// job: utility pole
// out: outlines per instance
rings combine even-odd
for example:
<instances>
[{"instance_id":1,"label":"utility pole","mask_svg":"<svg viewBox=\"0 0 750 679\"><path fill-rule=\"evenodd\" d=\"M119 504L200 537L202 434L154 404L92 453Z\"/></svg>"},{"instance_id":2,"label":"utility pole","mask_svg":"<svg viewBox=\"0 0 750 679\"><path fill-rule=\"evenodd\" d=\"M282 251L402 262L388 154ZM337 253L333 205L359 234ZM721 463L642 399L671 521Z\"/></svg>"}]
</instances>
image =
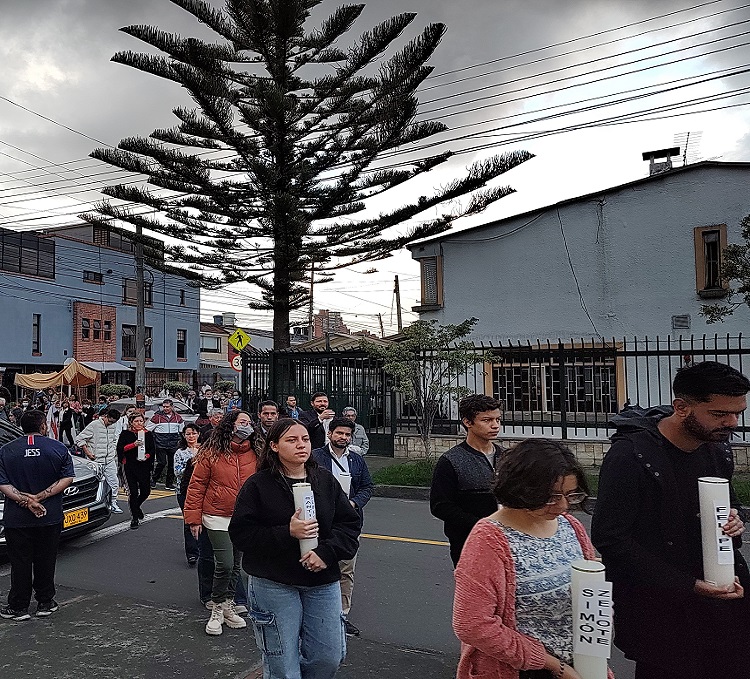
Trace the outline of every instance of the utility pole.
<instances>
[{"instance_id":1,"label":"utility pole","mask_svg":"<svg viewBox=\"0 0 750 679\"><path fill-rule=\"evenodd\" d=\"M395 279L394 292L395 296L397 315L397 328L399 333L401 333L403 328L402 323L401 301L399 283L399 278L396 274Z\"/></svg>"},{"instance_id":2,"label":"utility pole","mask_svg":"<svg viewBox=\"0 0 750 679\"><path fill-rule=\"evenodd\" d=\"M311 262L310 284L309 297L308 320L308 340L312 340L314 336L313 310L314 304L313 298L314 280L314 259Z\"/></svg>"},{"instance_id":3,"label":"utility pole","mask_svg":"<svg viewBox=\"0 0 750 679\"><path fill-rule=\"evenodd\" d=\"M381 313L378 313L379 325L380 323L381 338L384 338L384 329L382 315Z\"/></svg>"},{"instance_id":4,"label":"utility pole","mask_svg":"<svg viewBox=\"0 0 750 679\"><path fill-rule=\"evenodd\" d=\"M136 263L136 358L135 393L145 393L145 383L146 379L145 370L146 355L145 336L145 300L144 277L144 251L142 239L142 226L137 223L136 228L135 259Z\"/></svg>"}]
</instances>

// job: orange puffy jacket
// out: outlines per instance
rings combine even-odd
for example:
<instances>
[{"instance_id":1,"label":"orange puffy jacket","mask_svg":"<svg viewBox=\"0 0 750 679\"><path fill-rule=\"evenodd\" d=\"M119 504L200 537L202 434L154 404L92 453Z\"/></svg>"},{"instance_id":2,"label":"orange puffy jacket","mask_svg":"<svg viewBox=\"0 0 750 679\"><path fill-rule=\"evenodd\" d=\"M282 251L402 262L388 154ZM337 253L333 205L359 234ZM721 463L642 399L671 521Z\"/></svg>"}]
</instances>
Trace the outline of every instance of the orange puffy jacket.
<instances>
[{"instance_id":1,"label":"orange puffy jacket","mask_svg":"<svg viewBox=\"0 0 750 679\"><path fill-rule=\"evenodd\" d=\"M244 483L257 470L257 457L250 444L247 440L240 445L232 444L232 452L229 457L221 455L214 463L209 463L205 458L195 464L188 488L183 514L185 523L189 525L201 525L203 514L228 517L232 516L237 496Z\"/></svg>"}]
</instances>

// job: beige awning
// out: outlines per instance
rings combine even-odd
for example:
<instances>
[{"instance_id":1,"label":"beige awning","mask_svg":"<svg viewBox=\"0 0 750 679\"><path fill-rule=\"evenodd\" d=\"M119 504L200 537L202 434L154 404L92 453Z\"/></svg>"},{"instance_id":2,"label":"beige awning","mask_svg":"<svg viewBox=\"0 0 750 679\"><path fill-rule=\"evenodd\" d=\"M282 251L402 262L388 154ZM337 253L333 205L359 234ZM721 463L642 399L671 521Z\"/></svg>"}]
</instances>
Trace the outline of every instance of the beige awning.
<instances>
[{"instance_id":1,"label":"beige awning","mask_svg":"<svg viewBox=\"0 0 750 679\"><path fill-rule=\"evenodd\" d=\"M66 385L80 387L95 384L97 380L97 375L96 371L90 369L73 359L61 371L54 373L49 373L15 374L15 384L27 388L40 390L50 388Z\"/></svg>"}]
</instances>

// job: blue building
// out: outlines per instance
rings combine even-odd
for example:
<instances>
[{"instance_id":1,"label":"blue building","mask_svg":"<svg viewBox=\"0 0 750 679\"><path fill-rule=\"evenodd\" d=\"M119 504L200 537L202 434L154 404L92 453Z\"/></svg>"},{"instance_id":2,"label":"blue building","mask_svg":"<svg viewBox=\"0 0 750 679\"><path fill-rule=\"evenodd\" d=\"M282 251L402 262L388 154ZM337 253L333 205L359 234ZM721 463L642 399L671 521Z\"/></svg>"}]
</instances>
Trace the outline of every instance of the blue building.
<instances>
[{"instance_id":1,"label":"blue building","mask_svg":"<svg viewBox=\"0 0 750 679\"><path fill-rule=\"evenodd\" d=\"M16 232L0 228L0 368L3 372L3 385L13 390L15 373L49 372L61 369L70 356L102 373L102 382L134 385L136 302L135 248L128 232L111 227L77 224L30 232ZM165 380L178 380L193 384L199 365L200 343L200 290L196 278L188 271L165 265L162 242L149 238L145 246L146 352L147 390L159 391Z\"/></svg>"}]
</instances>

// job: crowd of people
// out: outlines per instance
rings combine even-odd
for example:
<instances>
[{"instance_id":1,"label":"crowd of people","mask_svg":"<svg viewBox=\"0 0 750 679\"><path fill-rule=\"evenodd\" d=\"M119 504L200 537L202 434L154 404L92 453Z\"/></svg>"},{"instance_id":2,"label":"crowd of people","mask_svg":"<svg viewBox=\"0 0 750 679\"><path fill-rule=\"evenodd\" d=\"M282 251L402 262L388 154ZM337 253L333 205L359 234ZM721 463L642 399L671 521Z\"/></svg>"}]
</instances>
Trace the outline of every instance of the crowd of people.
<instances>
[{"instance_id":1,"label":"crowd of people","mask_svg":"<svg viewBox=\"0 0 750 679\"><path fill-rule=\"evenodd\" d=\"M736 582L721 587L704 579L697 479L706 476L733 478L733 456L729 441L746 404L750 381L731 366L707 361L679 370L673 382L673 406L645 412L633 408L614 418L616 433L601 470L590 538L583 523L570 512L581 507L590 495L587 477L571 450L561 441L533 437L506 448L499 446L503 405L492 397L472 394L458 403L466 439L442 456L435 467L430 496L430 511L443 522L455 571L453 628L462 645L456 679L582 679L574 665L571 565L577 560L602 558L613 587L615 643L636 665L636 679L745 678L749 664L750 604L743 594L750 585L750 572L739 550L745 526L736 495L722 532L734 541ZM353 407L336 414L325 393L316 392L309 410L300 410L292 396L282 410L273 400L260 401L255 412L215 407L208 393L204 425L177 423L168 397L148 423L138 407L128 414L126 427L118 426L118 412L106 408L75 437L87 455L101 466L108 482L116 483L118 463L127 482L132 529L143 519L142 505L162 469L183 511L185 555L189 566L197 565L199 601L211 610L205 633L215 635L252 624L267 679L334 678L346 652L346 637L360 632L349 620L363 511L374 489ZM19 419L25 435L0 449L0 489L6 496L6 532L11 558L12 586L2 618L26 620L32 591L37 599L37 616L54 613L54 559L62 518L60 494L73 478L66 446L49 438L46 415L32 409ZM298 483L314 497L315 515L304 513L294 495Z\"/></svg>"}]
</instances>

